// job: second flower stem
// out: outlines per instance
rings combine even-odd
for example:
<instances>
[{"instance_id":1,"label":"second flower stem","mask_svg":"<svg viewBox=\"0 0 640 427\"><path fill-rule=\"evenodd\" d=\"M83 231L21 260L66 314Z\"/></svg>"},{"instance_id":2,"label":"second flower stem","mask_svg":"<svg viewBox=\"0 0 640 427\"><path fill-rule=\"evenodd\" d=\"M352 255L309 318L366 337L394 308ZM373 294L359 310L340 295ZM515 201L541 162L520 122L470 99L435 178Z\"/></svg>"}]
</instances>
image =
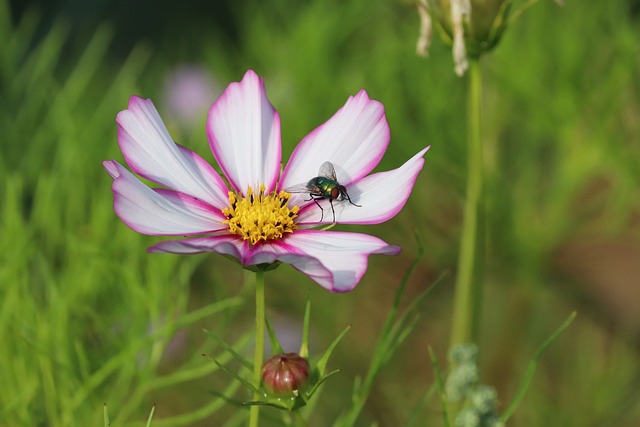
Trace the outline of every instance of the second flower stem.
<instances>
[{"instance_id":1,"label":"second flower stem","mask_svg":"<svg viewBox=\"0 0 640 427\"><path fill-rule=\"evenodd\" d=\"M255 346L254 359L253 384L256 389L260 389L262 374L262 368L264 356L265 328L265 298L264 271L258 271L255 273L256 301L256 327ZM258 427L259 413L260 406L256 405L251 405L250 412L249 427ZM261 397L258 392L254 392L253 400L259 400Z\"/></svg>"},{"instance_id":2,"label":"second flower stem","mask_svg":"<svg viewBox=\"0 0 640 427\"><path fill-rule=\"evenodd\" d=\"M481 76L480 65L477 59L470 60L467 115L468 125L468 168L467 189L460 250L458 264L458 273L455 291L451 345L476 341L478 330L478 321L481 295L480 290L480 283L482 252L482 216L483 206L482 202L483 182L483 158L481 138Z\"/></svg>"}]
</instances>

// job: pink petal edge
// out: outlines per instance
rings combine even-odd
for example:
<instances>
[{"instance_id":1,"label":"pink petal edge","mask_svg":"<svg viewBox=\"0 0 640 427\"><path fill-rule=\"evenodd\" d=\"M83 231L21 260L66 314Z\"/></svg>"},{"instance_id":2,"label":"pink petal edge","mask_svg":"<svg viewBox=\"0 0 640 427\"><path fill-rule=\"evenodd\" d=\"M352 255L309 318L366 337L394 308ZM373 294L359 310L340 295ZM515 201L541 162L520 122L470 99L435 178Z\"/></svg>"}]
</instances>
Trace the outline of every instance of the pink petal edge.
<instances>
[{"instance_id":1,"label":"pink petal edge","mask_svg":"<svg viewBox=\"0 0 640 427\"><path fill-rule=\"evenodd\" d=\"M278 113L267 98L264 82L254 71L248 70L241 81L229 84L225 91L212 106L209 111L207 123L207 133L211 150L220 167L231 184L238 193L245 194L249 185L255 190L263 184L268 192L275 189L281 165L281 149L280 118Z\"/></svg>"},{"instance_id":2,"label":"pink petal edge","mask_svg":"<svg viewBox=\"0 0 640 427\"><path fill-rule=\"evenodd\" d=\"M164 124L152 101L135 96L131 96L129 102L128 109L122 111L117 114L116 119L118 126L118 141L120 148L127 163L135 173L143 177L172 189L199 198L220 209L228 204L228 189L219 175L207 162L194 152L174 142Z\"/></svg>"},{"instance_id":3,"label":"pink petal edge","mask_svg":"<svg viewBox=\"0 0 640 427\"><path fill-rule=\"evenodd\" d=\"M399 213L406 203L412 191L418 176L423 167L425 161L423 157L430 148L430 145L419 152L397 169L372 174L351 185L347 189L349 195L354 203L360 205L360 207L352 205L347 201L333 201L336 222L342 224L378 224L389 220ZM313 202L307 202L301 207L298 217L298 223L302 228L331 223L333 219L330 205L327 199L319 202L324 212Z\"/></svg>"},{"instance_id":4,"label":"pink petal edge","mask_svg":"<svg viewBox=\"0 0 640 427\"><path fill-rule=\"evenodd\" d=\"M279 185L281 189L304 183L316 176L321 165L326 161L332 162L336 170L338 180L342 185L347 185L358 180L369 173L380 161L389 143L390 132L383 106L380 102L370 99L366 91L361 89L355 96L349 97L346 103L327 121L316 128L303 139L294 150L283 172Z\"/></svg>"},{"instance_id":5,"label":"pink petal edge","mask_svg":"<svg viewBox=\"0 0 640 427\"><path fill-rule=\"evenodd\" d=\"M233 256L246 266L279 261L289 264L329 291L336 292L346 292L354 289L366 271L368 256L372 254L385 254L394 255L399 253L401 249L372 236L356 233L310 230L299 230L279 241L252 246L237 236L227 235L212 236L161 242L149 247L149 252L160 252L186 254L213 252Z\"/></svg>"},{"instance_id":6,"label":"pink petal edge","mask_svg":"<svg viewBox=\"0 0 640 427\"><path fill-rule=\"evenodd\" d=\"M125 168L114 160L103 162L103 166L114 180L112 187L114 198L114 211L127 226L140 233L151 235L191 235L215 232L225 228L222 222L224 218L220 211L202 201L191 196L164 189L150 189Z\"/></svg>"}]
</instances>

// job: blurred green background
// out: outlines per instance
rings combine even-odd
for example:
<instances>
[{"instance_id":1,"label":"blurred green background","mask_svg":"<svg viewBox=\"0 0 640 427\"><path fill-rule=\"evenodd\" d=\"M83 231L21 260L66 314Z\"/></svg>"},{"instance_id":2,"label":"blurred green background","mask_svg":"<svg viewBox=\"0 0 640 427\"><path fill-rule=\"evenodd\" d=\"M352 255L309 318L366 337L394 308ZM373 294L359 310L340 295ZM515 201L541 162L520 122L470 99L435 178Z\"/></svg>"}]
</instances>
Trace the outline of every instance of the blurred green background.
<instances>
[{"instance_id":1,"label":"blurred green background","mask_svg":"<svg viewBox=\"0 0 640 427\"><path fill-rule=\"evenodd\" d=\"M135 93L154 100L174 139L211 160L204 129L207 108L230 81L238 81L249 67L264 77L270 99L281 115L284 160L305 134L327 119L361 88L385 105L393 139L378 171L397 167L426 144L432 147L406 208L388 223L376 226L339 228L374 234L405 248L399 257L371 257L369 271L355 291L340 296L328 293L286 265L267 275L267 310L283 342L298 343L305 300L312 298L311 350L320 353L347 324L354 325L329 364L343 371L325 384L309 425L326 426L349 407L354 377L365 374L373 348L401 277L418 251L413 236L417 232L426 250L404 296L403 306L447 271L444 281L421 307L421 320L378 379L357 425L405 426L413 412L421 415L413 425L442 425L436 397L421 405L434 379L427 346L444 362L448 341L465 180L465 79L454 76L450 49L435 39L428 60L415 55L419 17L410 1L244 1L238 2L0 1L0 426L102 426L102 405L107 402L113 425L140 425L157 402L154 425L236 425L240 409L220 403L210 391L225 391L231 380L200 354L224 355L201 330L206 327L241 347L253 325L252 292L241 269L221 256L146 255L146 247L160 239L133 233L113 213L111 181L99 162L106 159L123 160L117 146L115 116ZM523 403L509 426L638 426L640 414L640 1L582 2L568 0L563 8L550 1L540 1L508 29L496 50L482 59L487 210L487 260L481 334L481 380L497 387L502 405L509 404L534 349L575 309L579 318L545 353ZM275 412L265 409L264 425L279 425Z\"/></svg>"}]
</instances>

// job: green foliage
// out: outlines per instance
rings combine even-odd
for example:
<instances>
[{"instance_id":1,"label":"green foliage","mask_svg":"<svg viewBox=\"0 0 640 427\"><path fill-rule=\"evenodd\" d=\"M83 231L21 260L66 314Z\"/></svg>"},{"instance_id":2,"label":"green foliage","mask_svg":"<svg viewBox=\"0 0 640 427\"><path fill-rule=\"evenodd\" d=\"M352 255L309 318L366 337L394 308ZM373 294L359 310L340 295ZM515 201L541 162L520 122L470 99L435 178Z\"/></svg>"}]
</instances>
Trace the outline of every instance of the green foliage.
<instances>
[{"instance_id":1,"label":"green foliage","mask_svg":"<svg viewBox=\"0 0 640 427\"><path fill-rule=\"evenodd\" d=\"M109 180L99 162L116 154L114 115L126 103L150 57L150 50L137 47L123 63L114 67L107 52L112 33L107 26L98 28L79 55L68 64L60 64L67 41L67 25L58 21L43 39L34 32L39 17L29 13L15 26L1 25L6 34L0 39L1 73L0 131L3 141L0 159L0 213L0 336L3 344L0 360L0 425L92 425L98 420L102 403L107 401L112 409L114 425L123 425L144 410L149 393L198 368L200 376L209 374L216 369L203 370L193 364L184 364L178 375L158 376L157 370L177 329L237 306L239 299L221 300L186 315L190 281L196 262L170 257L148 257L144 250L150 241L124 227L113 214ZM0 22L9 22L6 4L2 2Z\"/></svg>"},{"instance_id":2,"label":"green foliage","mask_svg":"<svg viewBox=\"0 0 640 427\"><path fill-rule=\"evenodd\" d=\"M247 415L224 412L225 399L207 394L215 380L226 376L199 355L205 351L221 363L231 362L230 354L214 342L175 344L178 331L202 338L201 325L224 337L238 332L232 320L246 303L225 296L242 288L220 272L226 260L146 254L145 248L155 241L127 229L113 213L109 179L99 162L121 157L116 142L115 116L133 92L153 99L164 117L162 81L179 60L199 63L211 72L222 87L252 67L265 79L269 96L282 118L285 160L297 142L362 88L385 105L393 139L379 170L394 168L429 143L426 166L405 209L391 223L365 230L401 245L416 228L428 249L404 292L415 298L441 272L456 264L465 177L464 81L455 77L449 49L436 41L427 60L414 55L418 18L408 2L337 1L289 2L284 0L233 2L228 22L235 30L233 38L214 27L194 34L167 34L167 38L185 37L190 47L189 56L164 39L138 43L125 59L112 53L113 26L100 24L78 49L74 21L59 18L45 30L36 10L12 22L7 0L0 0L0 341L0 425L86 426L101 423L103 403L108 403L112 425L145 425L152 403L159 399L151 425L211 425L212 418L237 426ZM498 47L483 60L483 141L487 168L488 284L481 342L483 374L503 398L514 396L528 359L547 334L577 305L585 314L537 361L537 372L509 425L633 425L640 418L637 353L637 323L620 321L614 309L606 321L599 313L607 309L608 289L589 300L584 280L563 274L557 253L577 239L623 241L636 249L640 236L637 219L640 196L639 141L638 16L631 2L569 2L562 9L548 1L540 2L506 30ZM315 404L311 425L328 425L341 414L357 425L400 425L432 381L426 345L440 351L447 346L450 295L445 288L427 302L422 316L408 335L384 322L399 280L398 265L408 266L415 250L406 246L407 257L373 263L359 288L349 295L331 295L313 288L314 314L308 351L314 355L316 342L331 341L347 323L355 327L333 354L331 364L365 376L352 402L350 376L342 374L323 385ZM284 267L268 274L268 301L280 311L298 316L307 297L305 277ZM176 139L210 159L203 128L187 134L168 121ZM439 425L438 402L413 418ZM200 281L206 283L206 304L199 304L191 293ZM398 362L389 364L389 352L372 350L382 327L383 343ZM231 348L242 355L248 339L239 333ZM224 384L222 395L235 396L238 386ZM264 425L280 425L281 419L271 420L265 410Z\"/></svg>"}]
</instances>

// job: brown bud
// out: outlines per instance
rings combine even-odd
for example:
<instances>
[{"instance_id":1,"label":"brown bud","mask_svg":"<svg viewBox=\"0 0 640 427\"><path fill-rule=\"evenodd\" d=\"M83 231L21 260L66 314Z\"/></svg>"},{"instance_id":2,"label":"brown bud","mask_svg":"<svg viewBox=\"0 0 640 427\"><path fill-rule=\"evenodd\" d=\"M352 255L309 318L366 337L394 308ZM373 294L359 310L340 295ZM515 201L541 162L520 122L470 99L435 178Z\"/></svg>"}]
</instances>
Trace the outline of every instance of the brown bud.
<instances>
[{"instance_id":1,"label":"brown bud","mask_svg":"<svg viewBox=\"0 0 640 427\"><path fill-rule=\"evenodd\" d=\"M309 376L309 364L307 360L296 353L282 353L274 356L263 364L262 374L263 384L266 390L277 396L292 396L306 384Z\"/></svg>"}]
</instances>

